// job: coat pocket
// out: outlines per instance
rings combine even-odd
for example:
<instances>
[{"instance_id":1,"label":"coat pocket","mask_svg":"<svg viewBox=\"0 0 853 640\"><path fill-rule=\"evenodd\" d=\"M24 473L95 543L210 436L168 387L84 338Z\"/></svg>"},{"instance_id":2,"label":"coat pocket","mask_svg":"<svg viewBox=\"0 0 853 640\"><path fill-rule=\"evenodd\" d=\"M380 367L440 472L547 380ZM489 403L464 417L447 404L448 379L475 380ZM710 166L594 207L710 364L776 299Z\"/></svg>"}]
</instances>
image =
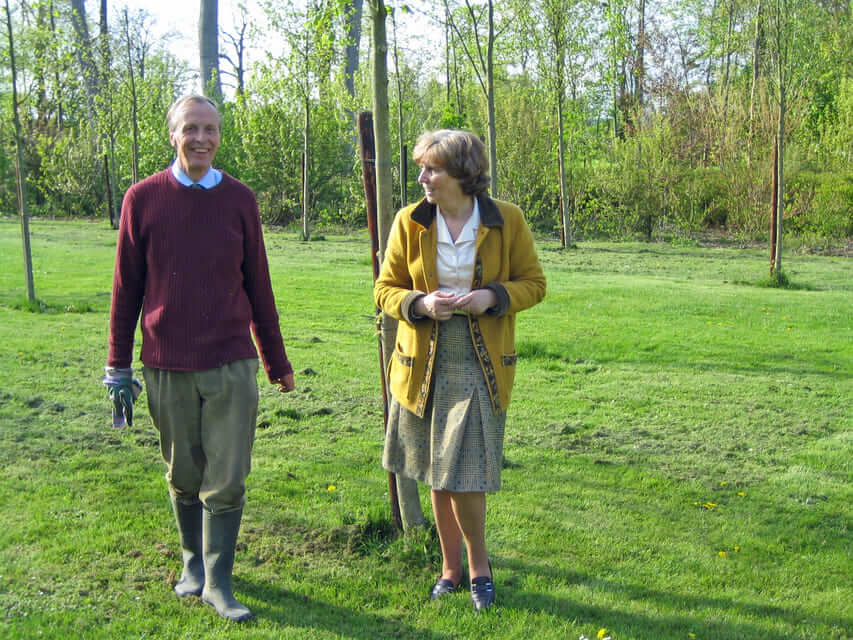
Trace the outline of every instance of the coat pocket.
<instances>
[{"instance_id":1,"label":"coat pocket","mask_svg":"<svg viewBox=\"0 0 853 640\"><path fill-rule=\"evenodd\" d=\"M517 357L517 353L514 352L509 354L505 354L501 356L502 372L503 381L508 398L511 394L511 391L514 384L514 380L516 372Z\"/></svg>"},{"instance_id":2,"label":"coat pocket","mask_svg":"<svg viewBox=\"0 0 853 640\"><path fill-rule=\"evenodd\" d=\"M511 354L507 354L502 356L502 365L505 367L515 367L517 360L517 356L516 352Z\"/></svg>"},{"instance_id":3,"label":"coat pocket","mask_svg":"<svg viewBox=\"0 0 853 640\"><path fill-rule=\"evenodd\" d=\"M412 377L415 358L402 352L398 343L389 362L388 378L391 390L396 394L401 394L404 398Z\"/></svg>"}]
</instances>

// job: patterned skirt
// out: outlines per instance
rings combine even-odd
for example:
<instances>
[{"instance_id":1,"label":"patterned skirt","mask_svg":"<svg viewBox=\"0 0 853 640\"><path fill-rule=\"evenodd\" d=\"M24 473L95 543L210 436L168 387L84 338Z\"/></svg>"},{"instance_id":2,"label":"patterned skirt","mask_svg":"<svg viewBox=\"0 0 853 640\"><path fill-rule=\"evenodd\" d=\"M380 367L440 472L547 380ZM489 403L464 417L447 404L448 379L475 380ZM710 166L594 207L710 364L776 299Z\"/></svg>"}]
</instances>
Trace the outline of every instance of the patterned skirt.
<instances>
[{"instance_id":1,"label":"patterned skirt","mask_svg":"<svg viewBox=\"0 0 853 640\"><path fill-rule=\"evenodd\" d=\"M439 325L433 383L423 419L401 406L393 396L390 402L382 466L387 470L427 484L433 489L460 492L495 492L501 488L501 473L506 412L493 412L483 373L471 339L467 318L463 316L455 316Z\"/></svg>"}]
</instances>

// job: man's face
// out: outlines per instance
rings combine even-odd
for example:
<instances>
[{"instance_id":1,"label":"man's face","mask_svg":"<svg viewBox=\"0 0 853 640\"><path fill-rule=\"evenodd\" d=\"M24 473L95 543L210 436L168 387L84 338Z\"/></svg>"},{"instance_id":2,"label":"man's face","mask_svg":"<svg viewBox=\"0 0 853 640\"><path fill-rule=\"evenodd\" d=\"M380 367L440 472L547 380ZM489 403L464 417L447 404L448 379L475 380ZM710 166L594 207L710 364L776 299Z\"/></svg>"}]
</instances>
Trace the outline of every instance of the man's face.
<instances>
[{"instance_id":1,"label":"man's face","mask_svg":"<svg viewBox=\"0 0 853 640\"><path fill-rule=\"evenodd\" d=\"M194 181L200 180L211 167L220 142L220 119L216 109L206 102L189 101L185 104L179 115L177 126L170 136L170 142L176 150L179 163L182 170Z\"/></svg>"}]
</instances>

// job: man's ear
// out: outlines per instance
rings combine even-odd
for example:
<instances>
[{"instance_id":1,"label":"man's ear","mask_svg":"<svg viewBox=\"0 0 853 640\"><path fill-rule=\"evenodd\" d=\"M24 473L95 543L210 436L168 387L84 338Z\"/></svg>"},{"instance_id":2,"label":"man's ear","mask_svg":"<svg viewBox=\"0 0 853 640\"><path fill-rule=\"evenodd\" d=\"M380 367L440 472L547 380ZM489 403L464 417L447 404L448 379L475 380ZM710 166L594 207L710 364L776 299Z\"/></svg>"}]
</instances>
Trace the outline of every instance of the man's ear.
<instances>
[{"instance_id":1,"label":"man's ear","mask_svg":"<svg viewBox=\"0 0 853 640\"><path fill-rule=\"evenodd\" d=\"M174 133L170 133L169 136L170 144L173 148L177 148L176 144L175 135Z\"/></svg>"}]
</instances>

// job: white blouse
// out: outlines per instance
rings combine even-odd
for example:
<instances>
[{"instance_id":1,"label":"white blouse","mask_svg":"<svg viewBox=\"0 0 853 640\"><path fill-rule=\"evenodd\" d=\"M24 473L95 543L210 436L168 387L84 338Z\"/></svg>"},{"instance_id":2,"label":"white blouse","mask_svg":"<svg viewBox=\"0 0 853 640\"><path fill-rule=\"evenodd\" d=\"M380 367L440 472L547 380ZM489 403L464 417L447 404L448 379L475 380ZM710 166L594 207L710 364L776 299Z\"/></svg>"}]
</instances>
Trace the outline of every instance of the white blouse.
<instances>
[{"instance_id":1,"label":"white blouse","mask_svg":"<svg viewBox=\"0 0 853 640\"><path fill-rule=\"evenodd\" d=\"M437 273L440 290L452 293L458 296L466 294L471 291L476 253L476 242L480 219L478 202L475 197L473 212L454 243L443 215L439 209L436 217L437 227Z\"/></svg>"}]
</instances>

